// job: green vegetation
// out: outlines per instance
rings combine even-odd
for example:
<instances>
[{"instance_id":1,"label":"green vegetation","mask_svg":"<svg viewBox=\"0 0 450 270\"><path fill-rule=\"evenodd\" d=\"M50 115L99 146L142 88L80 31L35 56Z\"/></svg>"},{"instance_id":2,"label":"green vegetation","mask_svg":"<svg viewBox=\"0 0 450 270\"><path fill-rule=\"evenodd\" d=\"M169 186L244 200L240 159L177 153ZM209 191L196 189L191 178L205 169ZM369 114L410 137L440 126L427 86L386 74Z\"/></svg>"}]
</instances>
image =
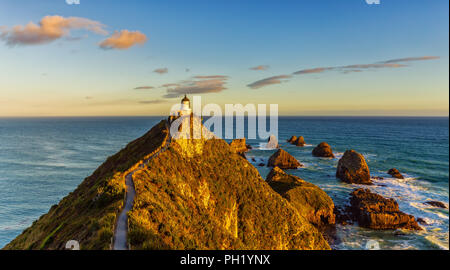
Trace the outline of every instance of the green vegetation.
<instances>
[{"instance_id":1,"label":"green vegetation","mask_svg":"<svg viewBox=\"0 0 450 270\"><path fill-rule=\"evenodd\" d=\"M92 175L88 177L72 192L51 208L48 213L42 216L3 249L64 249L67 240L78 240L81 249L109 249L114 230L116 217L123 205L123 200L125 192L125 182L124 177L129 169L135 166L141 160L145 158L161 145L168 134L165 125L165 120L161 122L140 138L130 143L118 153L108 158Z\"/></svg>"}]
</instances>

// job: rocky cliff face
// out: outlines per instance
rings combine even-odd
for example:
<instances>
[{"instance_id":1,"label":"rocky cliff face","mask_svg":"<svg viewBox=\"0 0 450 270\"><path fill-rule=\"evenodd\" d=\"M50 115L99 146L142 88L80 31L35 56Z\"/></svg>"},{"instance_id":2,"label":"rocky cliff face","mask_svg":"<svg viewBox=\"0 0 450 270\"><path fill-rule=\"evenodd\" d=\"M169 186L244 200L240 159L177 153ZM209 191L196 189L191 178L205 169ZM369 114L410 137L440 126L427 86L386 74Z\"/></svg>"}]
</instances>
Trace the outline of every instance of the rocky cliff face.
<instances>
[{"instance_id":1,"label":"rocky cliff face","mask_svg":"<svg viewBox=\"0 0 450 270\"><path fill-rule=\"evenodd\" d=\"M269 159L268 162L268 166L271 167L278 167L284 169L296 169L303 166L302 165L302 164L294 157L284 150L280 149L272 155Z\"/></svg>"},{"instance_id":2,"label":"rocky cliff face","mask_svg":"<svg viewBox=\"0 0 450 270\"><path fill-rule=\"evenodd\" d=\"M148 164L134 173L134 182L136 193L133 209L129 213L129 229L128 236L133 249L329 249L329 245L318 230L299 211L299 206L294 206L273 190L261 177L256 169L245 159L233 151L224 140L211 138L192 141L183 137L169 141L165 120L143 136L131 143L123 150L111 157L76 189L9 244L4 249L64 249L65 243L71 239L79 241L82 249L109 249L116 217L122 206L124 193L124 175L137 168L144 160L163 147L167 150L150 160Z\"/></svg>"},{"instance_id":3,"label":"rocky cliff face","mask_svg":"<svg viewBox=\"0 0 450 270\"><path fill-rule=\"evenodd\" d=\"M272 190L250 163L239 155L223 140L213 139L204 142L202 154L190 157L184 156L181 147L176 141L163 153L149 163L147 168L137 173L135 179L137 195L134 208L130 214L130 237L132 248L141 249L329 249L328 245L316 228L287 201Z\"/></svg>"},{"instance_id":4,"label":"rocky cliff face","mask_svg":"<svg viewBox=\"0 0 450 270\"><path fill-rule=\"evenodd\" d=\"M267 182L272 188L286 199L305 217L313 224L319 227L335 224L334 204L332 200L324 191L314 184L307 182L293 175L289 175L279 168L278 167L274 167L266 178Z\"/></svg>"}]
</instances>

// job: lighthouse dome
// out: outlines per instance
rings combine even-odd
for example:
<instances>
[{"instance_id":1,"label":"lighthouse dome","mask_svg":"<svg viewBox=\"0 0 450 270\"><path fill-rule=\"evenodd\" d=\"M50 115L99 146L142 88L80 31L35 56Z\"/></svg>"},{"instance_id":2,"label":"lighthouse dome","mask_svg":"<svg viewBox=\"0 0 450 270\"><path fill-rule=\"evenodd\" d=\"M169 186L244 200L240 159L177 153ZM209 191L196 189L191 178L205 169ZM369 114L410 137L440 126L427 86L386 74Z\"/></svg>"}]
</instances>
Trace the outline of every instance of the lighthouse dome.
<instances>
[{"instance_id":1,"label":"lighthouse dome","mask_svg":"<svg viewBox=\"0 0 450 270\"><path fill-rule=\"evenodd\" d=\"M185 95L181 102L181 103L190 102L189 97L188 99L186 95Z\"/></svg>"}]
</instances>

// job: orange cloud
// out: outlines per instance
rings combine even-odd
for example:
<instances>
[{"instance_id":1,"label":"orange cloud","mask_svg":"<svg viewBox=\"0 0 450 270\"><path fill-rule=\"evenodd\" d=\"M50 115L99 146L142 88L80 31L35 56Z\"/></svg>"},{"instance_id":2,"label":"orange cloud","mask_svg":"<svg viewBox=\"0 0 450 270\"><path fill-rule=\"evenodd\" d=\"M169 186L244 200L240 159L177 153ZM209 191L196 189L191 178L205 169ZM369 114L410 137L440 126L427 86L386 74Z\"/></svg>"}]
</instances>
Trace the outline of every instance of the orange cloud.
<instances>
[{"instance_id":1,"label":"orange cloud","mask_svg":"<svg viewBox=\"0 0 450 270\"><path fill-rule=\"evenodd\" d=\"M278 75L280 76L275 76L263 79L247 85L249 88L256 89L263 87L268 85L279 84L288 80L288 79L292 77L289 75Z\"/></svg>"},{"instance_id":2,"label":"orange cloud","mask_svg":"<svg viewBox=\"0 0 450 270\"><path fill-rule=\"evenodd\" d=\"M13 26L11 29L4 26L0 28L0 38L6 41L7 44L11 46L18 45L33 45L49 43L62 37L70 37L70 30L75 29L83 29L101 35L106 35L107 32L104 25L99 22L84 18L76 17L69 17L65 18L61 16L46 16L37 24L31 22L24 26L20 25Z\"/></svg>"},{"instance_id":3,"label":"orange cloud","mask_svg":"<svg viewBox=\"0 0 450 270\"><path fill-rule=\"evenodd\" d=\"M163 74L168 73L168 68L157 68L159 69L155 69L153 72L160 74Z\"/></svg>"},{"instance_id":4,"label":"orange cloud","mask_svg":"<svg viewBox=\"0 0 450 270\"><path fill-rule=\"evenodd\" d=\"M267 65L258 65L260 66L251 67L250 70L261 71L266 70L270 67Z\"/></svg>"},{"instance_id":5,"label":"orange cloud","mask_svg":"<svg viewBox=\"0 0 450 270\"><path fill-rule=\"evenodd\" d=\"M221 92L226 89L225 85L228 78L228 76L216 75L212 75L210 76L196 76L191 80L184 81L179 84L174 84L175 88L168 88L166 95L162 96L165 98L173 98L181 96L187 93L192 94L198 94L217 93Z\"/></svg>"},{"instance_id":6,"label":"orange cloud","mask_svg":"<svg viewBox=\"0 0 450 270\"><path fill-rule=\"evenodd\" d=\"M103 41L99 44L102 49L120 49L122 50L127 49L135 45L140 44L138 45L143 45L148 39L145 34L142 33L138 31L133 31L123 30L119 32L118 31L114 31L116 32L108 38Z\"/></svg>"}]
</instances>

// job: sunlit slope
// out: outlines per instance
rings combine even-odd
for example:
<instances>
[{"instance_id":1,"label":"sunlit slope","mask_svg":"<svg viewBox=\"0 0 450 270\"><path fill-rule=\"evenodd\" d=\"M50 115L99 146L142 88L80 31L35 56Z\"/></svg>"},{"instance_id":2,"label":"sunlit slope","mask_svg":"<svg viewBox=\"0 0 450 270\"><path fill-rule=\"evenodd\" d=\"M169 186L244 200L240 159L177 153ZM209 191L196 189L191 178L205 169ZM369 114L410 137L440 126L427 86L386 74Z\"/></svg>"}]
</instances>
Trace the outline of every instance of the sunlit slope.
<instances>
[{"instance_id":1,"label":"sunlit slope","mask_svg":"<svg viewBox=\"0 0 450 270\"><path fill-rule=\"evenodd\" d=\"M130 143L123 149L116 154L108 158L92 175L88 177L72 192L64 198L56 205L52 206L48 213L43 215L21 234L10 243L3 249L64 249L67 241L74 240L79 241L81 249L109 249L116 217L123 204L124 194L124 175L140 161L159 148L167 137L168 133L165 127L165 121L161 121L142 137Z\"/></svg>"}]
</instances>

